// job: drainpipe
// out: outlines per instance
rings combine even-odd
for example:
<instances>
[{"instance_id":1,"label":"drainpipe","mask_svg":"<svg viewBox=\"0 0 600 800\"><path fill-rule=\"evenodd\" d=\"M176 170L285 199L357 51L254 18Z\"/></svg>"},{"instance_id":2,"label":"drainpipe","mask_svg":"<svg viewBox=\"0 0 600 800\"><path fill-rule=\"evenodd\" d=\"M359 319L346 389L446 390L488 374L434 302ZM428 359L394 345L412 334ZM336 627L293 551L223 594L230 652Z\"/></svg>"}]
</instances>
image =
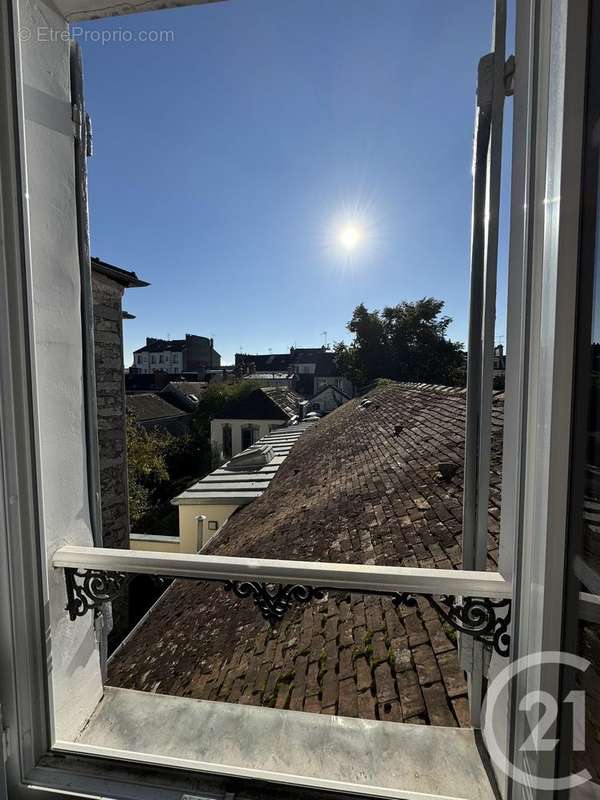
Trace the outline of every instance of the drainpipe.
<instances>
[{"instance_id":1,"label":"drainpipe","mask_svg":"<svg viewBox=\"0 0 600 800\"><path fill-rule=\"evenodd\" d=\"M200 552L205 543L204 540L204 528L207 517L201 514L195 518L196 522L196 552Z\"/></svg>"}]
</instances>

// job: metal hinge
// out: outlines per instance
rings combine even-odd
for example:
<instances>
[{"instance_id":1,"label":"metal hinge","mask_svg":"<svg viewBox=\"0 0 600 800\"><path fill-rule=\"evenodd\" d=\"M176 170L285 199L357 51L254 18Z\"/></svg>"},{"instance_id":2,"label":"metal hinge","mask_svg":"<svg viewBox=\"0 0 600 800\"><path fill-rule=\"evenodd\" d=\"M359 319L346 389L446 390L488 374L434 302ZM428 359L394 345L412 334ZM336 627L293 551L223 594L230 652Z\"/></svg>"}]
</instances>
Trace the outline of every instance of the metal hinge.
<instances>
[{"instance_id":1,"label":"metal hinge","mask_svg":"<svg viewBox=\"0 0 600 800\"><path fill-rule=\"evenodd\" d=\"M93 134L91 118L87 112L85 115L86 141L86 157L93 157Z\"/></svg>"},{"instance_id":2,"label":"metal hinge","mask_svg":"<svg viewBox=\"0 0 600 800\"><path fill-rule=\"evenodd\" d=\"M92 125L90 117L87 113L83 114L81 107L77 104L72 104L72 120L74 124L74 136L77 141L84 143L87 158L93 156L92 133Z\"/></svg>"},{"instance_id":3,"label":"metal hinge","mask_svg":"<svg viewBox=\"0 0 600 800\"><path fill-rule=\"evenodd\" d=\"M72 104L72 120L74 124L74 135L77 140L81 140L82 136L82 113L81 108L76 104Z\"/></svg>"},{"instance_id":4,"label":"metal hinge","mask_svg":"<svg viewBox=\"0 0 600 800\"><path fill-rule=\"evenodd\" d=\"M9 728L4 725L2 712L2 708L0 705L0 735L2 751L3 762L6 764L10 755L10 745Z\"/></svg>"}]
</instances>

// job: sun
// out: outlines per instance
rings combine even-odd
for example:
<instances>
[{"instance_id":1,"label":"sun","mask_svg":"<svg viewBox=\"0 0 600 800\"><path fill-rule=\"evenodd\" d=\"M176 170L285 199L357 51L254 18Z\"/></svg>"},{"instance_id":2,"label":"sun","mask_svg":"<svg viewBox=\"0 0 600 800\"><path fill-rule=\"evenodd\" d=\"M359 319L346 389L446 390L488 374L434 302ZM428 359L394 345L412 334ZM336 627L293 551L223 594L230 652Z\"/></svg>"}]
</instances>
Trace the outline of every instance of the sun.
<instances>
[{"instance_id":1,"label":"sun","mask_svg":"<svg viewBox=\"0 0 600 800\"><path fill-rule=\"evenodd\" d=\"M355 224L346 224L341 228L339 235L339 241L342 247L348 252L355 250L362 238L362 230Z\"/></svg>"}]
</instances>

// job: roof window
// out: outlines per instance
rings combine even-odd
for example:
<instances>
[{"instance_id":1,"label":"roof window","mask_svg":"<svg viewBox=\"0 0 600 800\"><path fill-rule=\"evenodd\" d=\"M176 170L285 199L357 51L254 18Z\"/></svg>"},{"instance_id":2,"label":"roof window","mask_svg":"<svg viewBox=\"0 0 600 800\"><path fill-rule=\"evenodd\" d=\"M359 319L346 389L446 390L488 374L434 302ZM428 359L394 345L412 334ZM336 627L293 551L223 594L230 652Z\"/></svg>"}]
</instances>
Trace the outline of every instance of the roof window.
<instances>
[{"instance_id":1,"label":"roof window","mask_svg":"<svg viewBox=\"0 0 600 800\"><path fill-rule=\"evenodd\" d=\"M236 455L225 465L225 469L233 471L245 471L253 469L259 469L270 463L274 456L273 448L269 445L257 445L249 448Z\"/></svg>"}]
</instances>

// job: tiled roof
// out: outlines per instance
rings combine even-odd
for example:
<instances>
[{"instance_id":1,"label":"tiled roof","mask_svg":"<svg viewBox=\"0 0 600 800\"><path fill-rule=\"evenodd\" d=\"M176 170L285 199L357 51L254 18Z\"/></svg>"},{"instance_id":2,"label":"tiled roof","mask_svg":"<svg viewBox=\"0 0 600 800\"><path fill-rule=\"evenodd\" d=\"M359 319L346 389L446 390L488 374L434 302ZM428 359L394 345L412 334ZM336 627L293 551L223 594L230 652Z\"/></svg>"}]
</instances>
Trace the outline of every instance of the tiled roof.
<instances>
[{"instance_id":1,"label":"tiled roof","mask_svg":"<svg viewBox=\"0 0 600 800\"><path fill-rule=\"evenodd\" d=\"M155 339L147 342L144 346L133 351L135 354L147 352L151 353L170 352L182 352L186 346L186 339L177 339L169 340Z\"/></svg>"},{"instance_id":2,"label":"tiled roof","mask_svg":"<svg viewBox=\"0 0 600 800\"><path fill-rule=\"evenodd\" d=\"M455 636L422 597L417 608L395 608L390 598L338 592L309 606L292 608L277 630L265 625L251 601L238 599L215 584L176 580L147 618L109 663L109 684L171 694L340 715L447 725L468 724L465 679L457 664ZM387 384L368 394L369 403L351 400L307 431L299 440L265 493L231 517L207 551L224 555L447 568L460 567L465 399L465 391L417 385ZM491 568L496 566L498 546L503 397L494 396L488 554ZM452 479L443 479L437 469L441 461L454 461L460 466Z\"/></svg>"},{"instance_id":3,"label":"tiled roof","mask_svg":"<svg viewBox=\"0 0 600 800\"><path fill-rule=\"evenodd\" d=\"M197 406L200 398L207 389L209 384L205 381L170 381L160 392L161 397L184 411L193 411Z\"/></svg>"},{"instance_id":4,"label":"tiled roof","mask_svg":"<svg viewBox=\"0 0 600 800\"><path fill-rule=\"evenodd\" d=\"M218 415L218 419L266 420L271 419L280 420L288 420L297 413L298 405L301 398L293 392L282 387L265 387L256 389L244 397L230 404L228 408Z\"/></svg>"},{"instance_id":5,"label":"tiled roof","mask_svg":"<svg viewBox=\"0 0 600 800\"><path fill-rule=\"evenodd\" d=\"M128 411L133 413L139 423L148 421L181 416L186 416L186 413L157 395L152 393L146 393L144 394L137 394L127 395L126 400L126 406Z\"/></svg>"},{"instance_id":6,"label":"tiled roof","mask_svg":"<svg viewBox=\"0 0 600 800\"><path fill-rule=\"evenodd\" d=\"M298 407L302 399L298 394L284 387L265 387L261 390L290 418L298 413Z\"/></svg>"}]
</instances>

